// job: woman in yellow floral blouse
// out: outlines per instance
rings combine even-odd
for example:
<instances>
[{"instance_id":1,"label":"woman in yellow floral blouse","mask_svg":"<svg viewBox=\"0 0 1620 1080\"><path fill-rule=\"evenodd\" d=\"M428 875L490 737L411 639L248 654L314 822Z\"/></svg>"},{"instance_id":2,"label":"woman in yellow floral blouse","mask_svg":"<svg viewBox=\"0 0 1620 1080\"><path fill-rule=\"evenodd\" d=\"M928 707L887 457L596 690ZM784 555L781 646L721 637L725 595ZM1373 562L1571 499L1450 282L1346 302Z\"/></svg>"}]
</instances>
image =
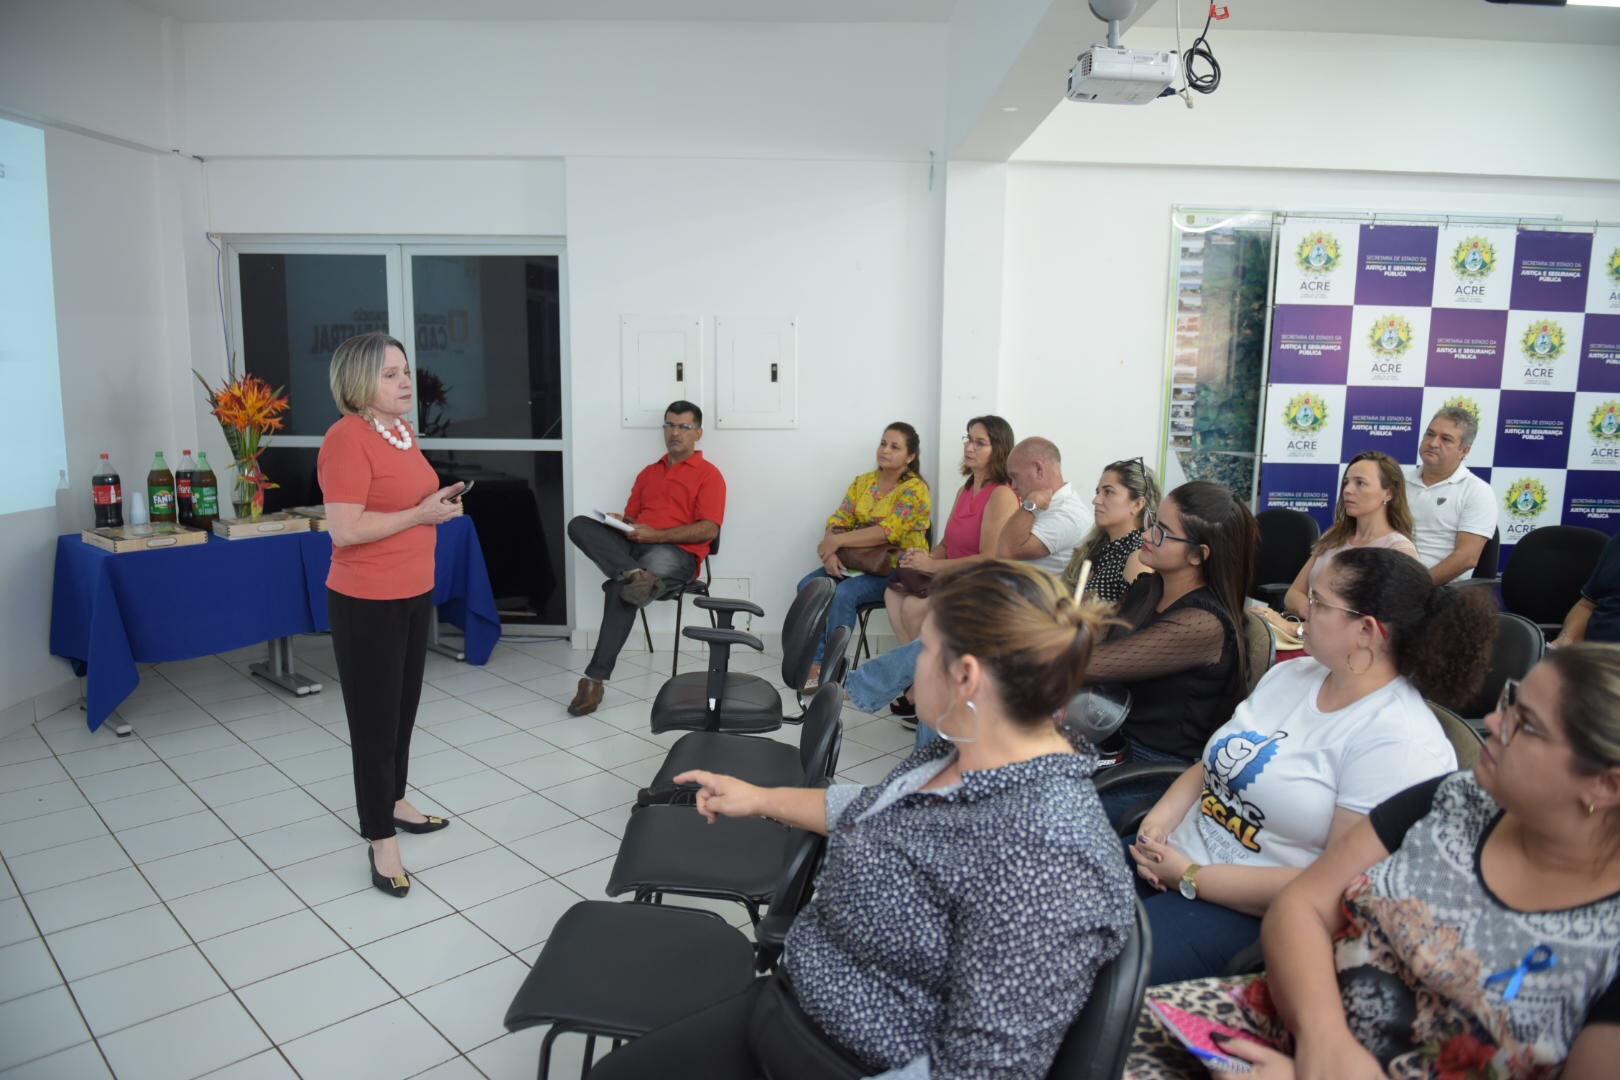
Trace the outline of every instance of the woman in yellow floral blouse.
<instances>
[{"instance_id":1,"label":"woman in yellow floral blouse","mask_svg":"<svg viewBox=\"0 0 1620 1080\"><path fill-rule=\"evenodd\" d=\"M890 548L927 550L931 515L931 495L927 484L918 472L919 438L913 425L896 421L885 429L876 451L877 470L859 475L851 483L837 510L827 519L826 530L815 552L822 565L799 582L799 589L818 577L830 577L838 584L829 615L829 632L836 626L853 627L859 605L883 599L888 573L865 573L849 568L837 558L839 548ZM810 683L818 682L825 649L825 638L818 648ZM898 554L889 554L888 568L892 570Z\"/></svg>"}]
</instances>

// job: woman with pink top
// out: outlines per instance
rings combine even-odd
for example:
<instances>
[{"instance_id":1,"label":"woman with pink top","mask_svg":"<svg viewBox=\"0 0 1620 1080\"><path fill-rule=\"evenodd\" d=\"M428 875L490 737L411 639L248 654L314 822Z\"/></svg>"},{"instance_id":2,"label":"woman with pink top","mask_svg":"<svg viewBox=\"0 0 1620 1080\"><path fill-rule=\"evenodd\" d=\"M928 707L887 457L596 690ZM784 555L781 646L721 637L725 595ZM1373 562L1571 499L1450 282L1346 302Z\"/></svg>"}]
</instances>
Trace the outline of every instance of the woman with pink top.
<instances>
[{"instance_id":1,"label":"woman with pink top","mask_svg":"<svg viewBox=\"0 0 1620 1080\"><path fill-rule=\"evenodd\" d=\"M964 448L961 472L967 479L956 496L941 542L928 552L913 550L903 553L899 567L927 574L993 556L997 536L1019 506L1007 479L1006 461L1016 441L1010 424L998 415L971 418L962 440ZM918 638L929 599L892 586L885 594L886 613L901 645ZM916 709L904 694L890 706L897 716L913 717Z\"/></svg>"}]
</instances>

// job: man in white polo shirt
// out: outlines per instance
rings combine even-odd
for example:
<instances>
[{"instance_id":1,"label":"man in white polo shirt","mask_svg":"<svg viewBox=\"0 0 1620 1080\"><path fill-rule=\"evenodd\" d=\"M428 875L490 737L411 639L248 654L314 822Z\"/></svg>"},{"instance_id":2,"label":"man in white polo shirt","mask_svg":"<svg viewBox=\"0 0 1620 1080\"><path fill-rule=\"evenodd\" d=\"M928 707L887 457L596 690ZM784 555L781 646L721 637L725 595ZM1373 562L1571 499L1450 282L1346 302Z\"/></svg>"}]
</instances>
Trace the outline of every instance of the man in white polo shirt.
<instances>
[{"instance_id":1,"label":"man in white polo shirt","mask_svg":"<svg viewBox=\"0 0 1620 1080\"><path fill-rule=\"evenodd\" d=\"M1058 576L1064 572L1073 552L1094 524L1095 512L1089 500L1077 494L1063 478L1059 449L1048 439L1033 436L1018 443L1007 458L1008 475L1021 507L1009 520L998 538L996 555L1001 558L1023 560Z\"/></svg>"},{"instance_id":2,"label":"man in white polo shirt","mask_svg":"<svg viewBox=\"0 0 1620 1080\"><path fill-rule=\"evenodd\" d=\"M1408 474L1408 497L1414 520L1415 541L1421 561L1427 566L1436 585L1471 577L1486 544L1498 525L1494 494L1488 484L1461 464L1470 451L1479 428L1473 412L1457 406L1441 407L1429 424L1420 443L1421 463Z\"/></svg>"}]
</instances>

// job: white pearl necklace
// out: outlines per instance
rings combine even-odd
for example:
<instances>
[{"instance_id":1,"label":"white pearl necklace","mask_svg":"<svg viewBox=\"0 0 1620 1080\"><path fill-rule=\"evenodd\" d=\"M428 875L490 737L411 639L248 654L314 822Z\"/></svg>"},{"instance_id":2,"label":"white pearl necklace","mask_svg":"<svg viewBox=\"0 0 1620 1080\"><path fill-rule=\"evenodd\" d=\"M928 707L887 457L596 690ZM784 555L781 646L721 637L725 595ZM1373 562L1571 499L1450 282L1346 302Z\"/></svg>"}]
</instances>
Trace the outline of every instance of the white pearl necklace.
<instances>
[{"instance_id":1,"label":"white pearl necklace","mask_svg":"<svg viewBox=\"0 0 1620 1080\"><path fill-rule=\"evenodd\" d=\"M395 428L399 433L399 438L395 436L393 432L384 427L375 417L369 417L377 433L398 450L404 451L411 448L413 441L410 430L402 418L396 419Z\"/></svg>"}]
</instances>

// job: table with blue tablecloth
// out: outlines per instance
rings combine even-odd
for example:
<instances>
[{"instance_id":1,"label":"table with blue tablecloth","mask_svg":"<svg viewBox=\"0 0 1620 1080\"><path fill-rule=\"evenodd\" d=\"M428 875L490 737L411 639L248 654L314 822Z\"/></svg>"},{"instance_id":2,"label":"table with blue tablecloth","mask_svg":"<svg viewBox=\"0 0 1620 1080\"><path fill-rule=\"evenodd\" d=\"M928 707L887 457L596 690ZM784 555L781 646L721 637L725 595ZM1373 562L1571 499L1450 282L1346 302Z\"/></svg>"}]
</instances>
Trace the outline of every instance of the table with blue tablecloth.
<instances>
[{"instance_id":1,"label":"table with blue tablecloth","mask_svg":"<svg viewBox=\"0 0 1620 1080\"><path fill-rule=\"evenodd\" d=\"M75 672L87 677L86 703L88 727L96 730L140 682L137 664L184 660L329 628L325 582L333 553L329 533L312 532L229 541L210 536L206 544L116 555L86 543L77 534L58 537L49 651L72 661ZM438 526L434 598L441 618L464 630L467 660L476 665L487 661L500 635L500 623L477 534L470 520L461 516Z\"/></svg>"}]
</instances>

